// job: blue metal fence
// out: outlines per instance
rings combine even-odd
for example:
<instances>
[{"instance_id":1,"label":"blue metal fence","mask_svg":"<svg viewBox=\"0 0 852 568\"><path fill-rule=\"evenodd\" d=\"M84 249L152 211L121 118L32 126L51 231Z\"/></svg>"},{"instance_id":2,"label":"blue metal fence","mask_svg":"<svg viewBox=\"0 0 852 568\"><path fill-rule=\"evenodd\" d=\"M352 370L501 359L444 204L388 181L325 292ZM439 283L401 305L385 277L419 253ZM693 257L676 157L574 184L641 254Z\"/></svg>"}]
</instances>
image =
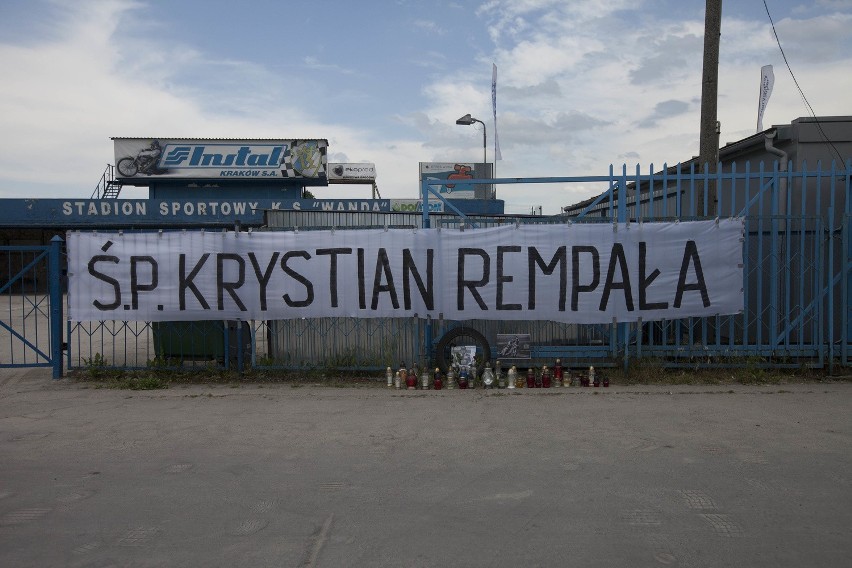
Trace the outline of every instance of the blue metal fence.
<instances>
[{"instance_id":1,"label":"blue metal fence","mask_svg":"<svg viewBox=\"0 0 852 568\"><path fill-rule=\"evenodd\" d=\"M62 239L56 236L49 245L0 246L0 333L0 368L51 367L54 379L62 375L62 328L63 302L60 260L62 249Z\"/></svg>"},{"instance_id":2,"label":"blue metal fence","mask_svg":"<svg viewBox=\"0 0 852 568\"><path fill-rule=\"evenodd\" d=\"M841 351L841 356L843 364L847 366L852 364L852 226L852 213L848 213L848 208L844 218L842 235L843 237L843 244L842 248L845 252L844 261L842 269L842 280L841 289L845 291L844 308L842 311L842 324L841 328L843 335Z\"/></svg>"},{"instance_id":3,"label":"blue metal fence","mask_svg":"<svg viewBox=\"0 0 852 568\"><path fill-rule=\"evenodd\" d=\"M483 337L491 359L497 358L497 334L528 333L532 343L530 364L539 365L560 357L567 366L627 366L633 359L654 357L669 366L807 366L819 368L850 364L852 276L852 247L849 225L852 216L851 165L780 171L777 163L768 168L727 164L713 172L677 165L628 173L626 167L603 176L453 180L454 184L492 183L506 193L538 184L598 186L600 195L557 216L440 219L441 226L463 223L472 229L500 223L637 223L729 217L745 218L743 249L745 305L740 315L601 325L564 324L545 321L514 322L328 318L275 321L171 323L129 322L86 322L68 325L68 368L83 368L97 356L111 366L126 368L198 365L220 368L284 368L377 369L397 366L400 361L431 363L440 340L448 331L463 326ZM441 182L426 182L421 188L424 200L442 199L436 188ZM431 225L427 206L423 207L423 226Z\"/></svg>"}]
</instances>

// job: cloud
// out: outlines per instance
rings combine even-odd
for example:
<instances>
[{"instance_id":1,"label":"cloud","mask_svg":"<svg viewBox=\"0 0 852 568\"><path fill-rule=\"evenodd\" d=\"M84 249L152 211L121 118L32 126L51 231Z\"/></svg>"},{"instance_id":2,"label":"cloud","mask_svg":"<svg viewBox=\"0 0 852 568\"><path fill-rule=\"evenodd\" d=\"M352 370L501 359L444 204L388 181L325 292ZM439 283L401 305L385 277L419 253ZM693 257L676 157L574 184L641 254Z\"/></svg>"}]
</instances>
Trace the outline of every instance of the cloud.
<instances>
[{"instance_id":1,"label":"cloud","mask_svg":"<svg viewBox=\"0 0 852 568\"><path fill-rule=\"evenodd\" d=\"M681 115L685 113L691 108L688 102L676 100L667 100L659 103L655 105L653 113L638 122L637 125L640 128L649 128L656 127L659 121L672 117Z\"/></svg>"},{"instance_id":2,"label":"cloud","mask_svg":"<svg viewBox=\"0 0 852 568\"><path fill-rule=\"evenodd\" d=\"M510 150L517 146L539 147L543 145L549 145L569 142L579 140L582 134L609 124L608 122L580 112L567 112L545 117L538 119L532 119L516 113L508 113L500 118L501 149Z\"/></svg>"},{"instance_id":3,"label":"cloud","mask_svg":"<svg viewBox=\"0 0 852 568\"><path fill-rule=\"evenodd\" d=\"M792 64L821 63L847 57L852 46L852 35L849 30L852 26L852 13L848 14L827 14L803 20L794 20L788 17L776 22L776 29L781 45Z\"/></svg>"},{"instance_id":4,"label":"cloud","mask_svg":"<svg viewBox=\"0 0 852 568\"><path fill-rule=\"evenodd\" d=\"M436 22L432 20L415 20L411 23L414 27L429 33L439 35L446 35L446 29L441 26Z\"/></svg>"},{"instance_id":5,"label":"cloud","mask_svg":"<svg viewBox=\"0 0 852 568\"><path fill-rule=\"evenodd\" d=\"M821 8L825 8L839 10L852 10L852 0L816 0L816 6Z\"/></svg>"},{"instance_id":6,"label":"cloud","mask_svg":"<svg viewBox=\"0 0 852 568\"><path fill-rule=\"evenodd\" d=\"M411 63L419 67L435 70L443 70L447 62L447 58L446 55L438 51L432 50L428 50L430 51L418 52L415 58L411 60Z\"/></svg>"},{"instance_id":7,"label":"cloud","mask_svg":"<svg viewBox=\"0 0 852 568\"><path fill-rule=\"evenodd\" d=\"M154 136L161 135L207 137L280 137L283 118L273 120L252 110L274 103L281 116L299 116L281 105L283 85L269 70L251 62L209 59L187 46L158 44L134 36L142 5L131 1L116 1L74 4L62 9L62 16L41 36L21 44L0 43L0 126L5 138L0 143L0 196L19 197L19 187L28 186L28 196L48 196L59 188L86 187L93 190L107 162L112 162L112 136ZM309 120L289 122L296 131L318 131Z\"/></svg>"},{"instance_id":8,"label":"cloud","mask_svg":"<svg viewBox=\"0 0 852 568\"><path fill-rule=\"evenodd\" d=\"M281 56L262 57L233 43L223 56L175 29L185 21L167 19L154 3L125 0L57 2L42 16L25 20L17 31L5 17L0 23L0 130L0 194L11 197L89 194L113 153L110 136L178 136L246 138L296 136L328 138L333 156L376 163L382 196L414 197L418 161L481 160L482 128L456 126L455 119L468 112L486 123L489 156L493 155L491 62L498 64L498 124L503 161L497 164L498 172L514 177L605 174L610 163L659 164L689 159L698 149L703 21L700 7L672 1L664 13L659 2L616 0L489 0L465 20L467 35L445 34L440 41L423 41L438 32L432 24L459 18L459 6L436 3L416 25L416 33L380 35L384 28L412 22L418 2L404 2L359 45L358 57L382 63L382 76L336 52L333 38L298 49L281 49ZM783 124L808 113L784 64L762 9L752 18L723 14L719 83L719 111L723 144L753 132L759 69L764 64L775 64L776 86L765 117L766 124ZM778 32L797 79L818 114L849 114L848 94L852 89L851 2L825 0L777 15ZM501 188L508 211L543 202L546 213L598 190L594 184L563 184L559 187ZM317 189L317 196L338 198L342 187ZM346 186L347 195L369 197L369 189ZM387 69L388 50L394 49L396 67Z\"/></svg>"},{"instance_id":9,"label":"cloud","mask_svg":"<svg viewBox=\"0 0 852 568\"><path fill-rule=\"evenodd\" d=\"M646 37L637 37L634 43L641 57L634 57L630 64L631 68L628 74L632 85L644 85L675 82L684 78L695 68L695 64L700 61L700 55L703 48L703 36L684 30L678 30L677 32L654 39ZM645 41L649 42L646 48L637 47Z\"/></svg>"},{"instance_id":10,"label":"cloud","mask_svg":"<svg viewBox=\"0 0 852 568\"><path fill-rule=\"evenodd\" d=\"M555 79L551 78L537 84L520 87L507 86L501 89L501 95L510 97L516 100L541 98L542 97L553 97L562 98L562 91L560 85Z\"/></svg>"},{"instance_id":11,"label":"cloud","mask_svg":"<svg viewBox=\"0 0 852 568\"><path fill-rule=\"evenodd\" d=\"M345 68L339 65L326 63L321 62L317 56L307 56L303 58L303 65L307 68L324 72L329 71L345 74L352 74L355 72L351 69Z\"/></svg>"}]
</instances>

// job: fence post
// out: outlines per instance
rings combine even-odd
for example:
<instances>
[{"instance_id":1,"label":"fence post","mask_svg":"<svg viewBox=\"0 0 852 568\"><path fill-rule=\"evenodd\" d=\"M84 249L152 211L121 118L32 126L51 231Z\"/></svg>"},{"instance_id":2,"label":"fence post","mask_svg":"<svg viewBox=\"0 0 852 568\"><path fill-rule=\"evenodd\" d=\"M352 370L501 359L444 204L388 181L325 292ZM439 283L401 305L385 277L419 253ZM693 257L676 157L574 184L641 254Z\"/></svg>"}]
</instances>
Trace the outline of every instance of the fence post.
<instances>
[{"instance_id":1,"label":"fence post","mask_svg":"<svg viewBox=\"0 0 852 568\"><path fill-rule=\"evenodd\" d=\"M421 182L422 221L422 229L429 229L431 226L429 215L429 187L427 182L424 178ZM432 334L432 327L431 316L427 316L422 344L424 356L426 361L426 371L430 366L430 361ZM418 327L418 340L420 339L419 334L419 324Z\"/></svg>"},{"instance_id":2,"label":"fence post","mask_svg":"<svg viewBox=\"0 0 852 568\"><path fill-rule=\"evenodd\" d=\"M834 248L835 228L834 217L835 211L833 205L828 208L828 233L829 237L828 246L828 274L827 283L828 319L825 323L828 328L828 341L829 373L834 374L834 359L836 355L834 347L834 295L835 291L834 280Z\"/></svg>"},{"instance_id":3,"label":"fence post","mask_svg":"<svg viewBox=\"0 0 852 568\"><path fill-rule=\"evenodd\" d=\"M852 288L848 276L851 268L849 262L852 257L852 247L850 247L849 230L849 223L852 218L848 213L844 218L841 229L842 233L842 253L841 257L842 261L841 272L842 277L841 288L841 358L841 363L844 367L849 364L850 359L848 350L850 337L852 330L850 327L848 318L850 310L850 301L852 301Z\"/></svg>"},{"instance_id":4,"label":"fence post","mask_svg":"<svg viewBox=\"0 0 852 568\"><path fill-rule=\"evenodd\" d=\"M618 207L616 223L613 228L616 229L618 223L626 223L628 218L627 205L627 185L626 164L623 168L623 176L618 188ZM624 323L619 323L616 330L617 338L616 343L624 342L624 351L622 360L623 370L627 375L629 363L629 333L628 324ZM639 191L640 181L637 170L636 189L636 205L637 215L640 210Z\"/></svg>"},{"instance_id":5,"label":"fence post","mask_svg":"<svg viewBox=\"0 0 852 568\"><path fill-rule=\"evenodd\" d=\"M237 350L237 369L238 373L242 374L244 370L243 342L243 327L242 325L243 321L238 319L237 322L236 338Z\"/></svg>"},{"instance_id":6,"label":"fence post","mask_svg":"<svg viewBox=\"0 0 852 568\"><path fill-rule=\"evenodd\" d=\"M431 357L432 337L433 333L432 328L432 320L431 315L427 315L424 332L424 340L423 342L424 356L426 360L427 367L426 370L430 369Z\"/></svg>"},{"instance_id":7,"label":"fence post","mask_svg":"<svg viewBox=\"0 0 852 568\"><path fill-rule=\"evenodd\" d=\"M231 368L230 363L230 329L228 320L221 320L223 332L223 338L224 342L223 351L224 355L223 360L224 369L228 372Z\"/></svg>"},{"instance_id":8,"label":"fence post","mask_svg":"<svg viewBox=\"0 0 852 568\"><path fill-rule=\"evenodd\" d=\"M430 228L429 209L429 187L428 183L425 179L421 181L421 190L422 212L422 227L426 229Z\"/></svg>"},{"instance_id":9,"label":"fence post","mask_svg":"<svg viewBox=\"0 0 852 568\"><path fill-rule=\"evenodd\" d=\"M58 235L51 239L48 259L50 311L49 326L50 326L52 379L59 379L62 375L62 338L63 304L63 293L61 287L61 279L60 258L61 250L64 240Z\"/></svg>"}]
</instances>

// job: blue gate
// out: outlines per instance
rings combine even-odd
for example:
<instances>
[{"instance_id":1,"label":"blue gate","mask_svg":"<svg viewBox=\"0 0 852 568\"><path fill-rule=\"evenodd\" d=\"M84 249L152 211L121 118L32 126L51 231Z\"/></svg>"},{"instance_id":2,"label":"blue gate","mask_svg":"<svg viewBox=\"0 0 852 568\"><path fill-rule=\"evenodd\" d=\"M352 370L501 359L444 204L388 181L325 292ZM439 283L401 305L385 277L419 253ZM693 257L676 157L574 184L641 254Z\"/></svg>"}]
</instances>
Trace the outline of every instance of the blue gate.
<instances>
[{"instance_id":1,"label":"blue gate","mask_svg":"<svg viewBox=\"0 0 852 568\"><path fill-rule=\"evenodd\" d=\"M842 313L843 319L843 328L845 332L842 348L842 358L845 365L852 365L852 228L849 227L852 222L852 213L847 213L844 218L843 229L842 233L843 237L843 249L845 256L845 262L843 272L843 281L842 288L845 292L845 308Z\"/></svg>"},{"instance_id":2,"label":"blue gate","mask_svg":"<svg viewBox=\"0 0 852 568\"><path fill-rule=\"evenodd\" d=\"M63 299L61 284L60 258L63 242L60 237L54 237L49 245L15 246L0 246L0 368L51 367L54 380L62 376L62 333Z\"/></svg>"},{"instance_id":3,"label":"blue gate","mask_svg":"<svg viewBox=\"0 0 852 568\"><path fill-rule=\"evenodd\" d=\"M630 358L661 358L666 366L739 366L757 364L763 366L832 368L838 360L849 365L852 339L850 265L852 258L849 223L852 209L852 163L808 169L806 162L798 172L792 166L782 171L776 161L770 170L761 163L755 170L747 161L743 171L734 162L719 167L715 173L697 168L695 164L667 166L642 174L638 165L634 175L624 167L619 175L612 167L609 175L566 178L512 178L488 180L453 180L459 185L489 182L499 186L531 184L576 183L603 184L606 189L595 198L565 209L562 216L523 219L519 222L552 223L675 221L696 219L743 218L746 224L743 245L745 306L737 315L630 323L613 322L612 326L566 326L536 338L535 333L550 322L530 322L528 326L541 358L557 356L587 362L599 356L628 365ZM425 204L431 195L453 209L434 187L441 183L425 180L420 187ZM463 224L475 228L506 220L467 219L457 211ZM496 333L482 326L475 330L490 339ZM423 206L424 225L428 227L429 207Z\"/></svg>"}]
</instances>

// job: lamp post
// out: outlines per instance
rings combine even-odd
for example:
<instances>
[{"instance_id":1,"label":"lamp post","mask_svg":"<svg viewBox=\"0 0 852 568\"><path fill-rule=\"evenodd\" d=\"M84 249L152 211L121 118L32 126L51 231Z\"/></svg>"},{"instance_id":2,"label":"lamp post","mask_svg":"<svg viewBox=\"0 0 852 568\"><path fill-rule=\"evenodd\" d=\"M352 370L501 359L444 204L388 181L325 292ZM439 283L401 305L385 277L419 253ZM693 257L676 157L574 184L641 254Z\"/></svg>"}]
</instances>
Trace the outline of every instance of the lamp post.
<instances>
[{"instance_id":1,"label":"lamp post","mask_svg":"<svg viewBox=\"0 0 852 568\"><path fill-rule=\"evenodd\" d=\"M487 136L485 123L478 119L474 118L469 114L467 114L462 117L456 120L456 125L471 125L475 123L480 123L483 127L483 168L487 162Z\"/></svg>"}]
</instances>

